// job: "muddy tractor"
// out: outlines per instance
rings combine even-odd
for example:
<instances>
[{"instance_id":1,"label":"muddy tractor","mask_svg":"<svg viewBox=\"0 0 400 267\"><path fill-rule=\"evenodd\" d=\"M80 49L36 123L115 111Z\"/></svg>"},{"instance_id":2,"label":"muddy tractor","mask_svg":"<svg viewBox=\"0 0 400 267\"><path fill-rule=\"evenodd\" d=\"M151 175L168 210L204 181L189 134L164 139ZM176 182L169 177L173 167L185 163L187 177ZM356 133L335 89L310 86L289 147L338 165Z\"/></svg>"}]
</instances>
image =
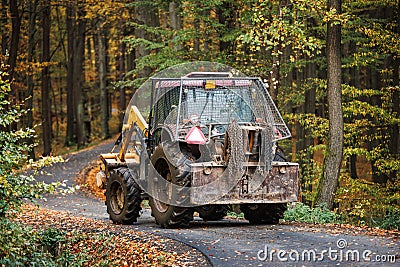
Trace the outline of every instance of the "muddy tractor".
<instances>
[{"instance_id":1,"label":"muddy tractor","mask_svg":"<svg viewBox=\"0 0 400 267\"><path fill-rule=\"evenodd\" d=\"M105 167L97 177L98 186L105 189L107 212L114 223L129 224L136 222L141 213L142 200L147 200L157 223L163 227L185 227L193 220L195 212L205 221L221 220L230 211L241 211L251 224L277 223L283 215L288 203L298 201L299 197L299 167L297 163L288 162L277 142L291 137L289 130L261 79L254 77L234 77L228 72L194 72L179 78L152 78L150 97L151 108L145 118L134 103L128 107L121 135L111 152L99 155Z\"/></svg>"}]
</instances>

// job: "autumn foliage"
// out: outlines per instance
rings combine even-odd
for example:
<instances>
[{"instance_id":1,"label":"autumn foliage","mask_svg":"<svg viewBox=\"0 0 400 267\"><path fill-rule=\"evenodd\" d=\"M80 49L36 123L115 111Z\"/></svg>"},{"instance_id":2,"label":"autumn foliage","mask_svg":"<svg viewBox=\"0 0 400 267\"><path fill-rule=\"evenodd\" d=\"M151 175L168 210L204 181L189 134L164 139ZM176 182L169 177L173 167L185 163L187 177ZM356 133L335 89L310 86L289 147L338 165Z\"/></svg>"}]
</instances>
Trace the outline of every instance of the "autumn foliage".
<instances>
[{"instance_id":1,"label":"autumn foliage","mask_svg":"<svg viewBox=\"0 0 400 267\"><path fill-rule=\"evenodd\" d=\"M261 77L268 85L268 89L291 127L293 140L279 144L285 149L286 154L301 165L303 202L313 206L323 167L323 158L328 138L328 113L326 40L328 23L342 26L341 59L344 135L344 151L338 191L335 197L335 208L356 223L373 225L390 217L396 221L400 201L398 193L400 162L399 122L400 10L398 1L342 1L342 12L328 8L325 1L260 1L191 0L185 1L110 1L79 0L73 1L25 1L7 0L1 2L1 63L5 65L12 81L8 103L26 110L13 125L14 129L36 128L38 137L24 135L30 146L39 140L39 145L30 157L53 153L64 146L64 151L74 146L81 147L93 140L110 137L121 126L127 102L141 83L157 71L179 63L198 60L225 63L249 75Z\"/></svg>"}]
</instances>

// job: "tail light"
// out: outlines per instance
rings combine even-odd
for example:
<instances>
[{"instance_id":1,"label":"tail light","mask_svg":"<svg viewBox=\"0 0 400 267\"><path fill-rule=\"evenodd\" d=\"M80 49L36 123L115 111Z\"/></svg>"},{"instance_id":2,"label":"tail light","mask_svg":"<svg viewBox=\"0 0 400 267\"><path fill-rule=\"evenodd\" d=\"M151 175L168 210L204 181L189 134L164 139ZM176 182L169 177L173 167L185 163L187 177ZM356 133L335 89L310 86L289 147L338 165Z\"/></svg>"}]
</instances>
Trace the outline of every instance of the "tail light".
<instances>
[{"instance_id":1,"label":"tail light","mask_svg":"<svg viewBox=\"0 0 400 267\"><path fill-rule=\"evenodd\" d=\"M189 144L205 144L207 140L200 128L199 126L193 126L187 134L185 138L186 142Z\"/></svg>"}]
</instances>

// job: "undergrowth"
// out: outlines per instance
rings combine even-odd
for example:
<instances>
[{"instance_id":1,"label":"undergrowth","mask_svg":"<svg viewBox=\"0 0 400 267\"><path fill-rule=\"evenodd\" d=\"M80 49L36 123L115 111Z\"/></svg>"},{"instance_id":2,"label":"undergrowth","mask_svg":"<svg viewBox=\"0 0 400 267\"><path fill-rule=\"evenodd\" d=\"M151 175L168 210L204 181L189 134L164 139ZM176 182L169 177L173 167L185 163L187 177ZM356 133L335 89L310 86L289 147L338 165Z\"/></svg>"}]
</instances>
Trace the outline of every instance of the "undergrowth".
<instances>
[{"instance_id":1,"label":"undergrowth","mask_svg":"<svg viewBox=\"0 0 400 267\"><path fill-rule=\"evenodd\" d=\"M327 209L326 205L322 205L312 208L302 203L295 203L290 205L289 205L287 209L284 214L284 220L287 221L314 223L322 224L327 223L340 223L340 216L334 212Z\"/></svg>"},{"instance_id":2,"label":"undergrowth","mask_svg":"<svg viewBox=\"0 0 400 267\"><path fill-rule=\"evenodd\" d=\"M6 219L0 219L0 228L2 235L0 235L0 265L3 266L59 266L81 266L85 260L80 255L76 256L70 253L66 248L69 243L77 239L77 236L67 238L65 232L51 228L46 230L37 231L30 227L19 224Z\"/></svg>"}]
</instances>

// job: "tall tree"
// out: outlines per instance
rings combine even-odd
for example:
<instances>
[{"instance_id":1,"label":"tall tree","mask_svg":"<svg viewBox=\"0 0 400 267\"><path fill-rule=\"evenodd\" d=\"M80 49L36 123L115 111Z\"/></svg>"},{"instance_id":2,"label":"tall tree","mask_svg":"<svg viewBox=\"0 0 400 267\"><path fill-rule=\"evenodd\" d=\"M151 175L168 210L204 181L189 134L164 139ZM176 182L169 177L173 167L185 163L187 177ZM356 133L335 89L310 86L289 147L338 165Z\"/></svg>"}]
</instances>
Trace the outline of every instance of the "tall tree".
<instances>
[{"instance_id":1,"label":"tall tree","mask_svg":"<svg viewBox=\"0 0 400 267\"><path fill-rule=\"evenodd\" d=\"M84 7L85 3L84 1L79 1L78 3L72 2L68 2L66 9L66 18L68 41L68 56L67 91L67 132L65 145L77 144L78 147L82 146L86 143L86 139L84 123L84 108L82 98L83 69L85 50L86 24Z\"/></svg>"},{"instance_id":2,"label":"tall tree","mask_svg":"<svg viewBox=\"0 0 400 267\"><path fill-rule=\"evenodd\" d=\"M10 0L10 11L12 23L11 41L9 49L9 56L8 60L9 72L9 79L12 80L14 76L14 72L17 61L18 52L19 46L20 33L21 23L21 18L19 14L18 5L18 1L16 0Z\"/></svg>"},{"instance_id":3,"label":"tall tree","mask_svg":"<svg viewBox=\"0 0 400 267\"><path fill-rule=\"evenodd\" d=\"M395 123L390 127L392 128L391 139L391 152L393 156L397 159L400 153L400 142L399 125ZM400 79L399 75L400 67L400 54L396 54L392 56L394 57L393 64L393 78L392 78L394 86L400 86ZM392 107L393 114L397 114L397 116L400 116L400 98L399 93L400 89L399 88L393 92ZM396 33L400 35L400 0L398 0L397 7L396 11L394 12L395 22L396 20L396 25L395 29ZM396 171L391 171L390 176L391 179L395 179L397 174L396 175Z\"/></svg>"},{"instance_id":4,"label":"tall tree","mask_svg":"<svg viewBox=\"0 0 400 267\"><path fill-rule=\"evenodd\" d=\"M44 64L41 76L42 84L41 88L42 100L42 122L43 136L42 134L44 148L43 153L44 156L50 156L52 148L51 143L51 129L52 125L51 116L50 89L50 74L49 70L50 54L50 0L42 0L42 10L41 14L42 24L42 53L41 62Z\"/></svg>"},{"instance_id":5,"label":"tall tree","mask_svg":"<svg viewBox=\"0 0 400 267\"><path fill-rule=\"evenodd\" d=\"M343 153L343 122L342 107L341 84L341 26L339 21L335 20L327 22L327 45L326 49L327 61L327 94L328 106L329 130L324 159L323 174L319 185L316 204L326 203L328 209L332 209L334 204L334 197L338 184ZM338 15L341 13L341 0L328 0L328 10L335 10Z\"/></svg>"},{"instance_id":6,"label":"tall tree","mask_svg":"<svg viewBox=\"0 0 400 267\"><path fill-rule=\"evenodd\" d=\"M74 117L76 124L76 140L78 147L82 147L86 142L86 137L84 123L84 114L85 116L83 101L83 86L84 70L83 65L84 65L86 29L85 8L85 0L78 3L77 11L76 28L76 33L74 41L74 52L75 54L73 67L74 75L73 85L74 107Z\"/></svg>"},{"instance_id":7,"label":"tall tree","mask_svg":"<svg viewBox=\"0 0 400 267\"><path fill-rule=\"evenodd\" d=\"M106 27L103 26L103 22L100 21L97 34L98 42L97 40L98 52L98 68L99 80L100 100L101 120L101 124L102 136L106 139L110 137L109 123L108 101L107 74L107 32Z\"/></svg>"},{"instance_id":8,"label":"tall tree","mask_svg":"<svg viewBox=\"0 0 400 267\"><path fill-rule=\"evenodd\" d=\"M150 27L155 27L159 26L158 7L149 1L135 0L135 20L138 25L135 29L135 37L141 39L150 41L154 41L156 38L155 34L151 33L149 30ZM150 54L150 52L145 45L141 44L135 48L135 58L137 59L142 58ZM144 66L143 68L138 70L137 75L138 78L146 78L150 76L152 70L149 66Z\"/></svg>"},{"instance_id":9,"label":"tall tree","mask_svg":"<svg viewBox=\"0 0 400 267\"><path fill-rule=\"evenodd\" d=\"M75 36L76 6L75 2L68 2L66 8L66 19L67 41L68 58L67 63L67 78L66 82L67 96L67 123L65 143L66 147L76 143L75 136L74 110L74 103L73 86L74 72L73 65L74 67L75 47L74 42Z\"/></svg>"},{"instance_id":10,"label":"tall tree","mask_svg":"<svg viewBox=\"0 0 400 267\"><path fill-rule=\"evenodd\" d=\"M0 27L1 39L1 55L4 56L6 55L7 51L8 34L5 28L6 27ZM7 0L2 0L1 3L1 25L7 25Z\"/></svg>"},{"instance_id":11,"label":"tall tree","mask_svg":"<svg viewBox=\"0 0 400 267\"><path fill-rule=\"evenodd\" d=\"M33 61L35 45L36 20L37 12L36 12L38 0L34 0L29 2L29 16L28 37L28 41L27 58L28 64L27 85L27 89L28 99L26 100L27 118L27 127L32 128L34 123L33 108L34 89L33 68ZM29 153L31 159L35 159L35 152L33 147ZM34 141L32 136L28 142L33 145Z\"/></svg>"},{"instance_id":12,"label":"tall tree","mask_svg":"<svg viewBox=\"0 0 400 267\"><path fill-rule=\"evenodd\" d=\"M180 7L175 1L171 1L169 4L169 14L170 26L173 31L178 31L182 29L182 20L180 16ZM174 45L174 49L178 50L182 49L182 45L179 43L175 42Z\"/></svg>"},{"instance_id":13,"label":"tall tree","mask_svg":"<svg viewBox=\"0 0 400 267\"><path fill-rule=\"evenodd\" d=\"M118 77L116 78L120 81L123 81L126 70L125 60L126 46L124 42L120 42L120 52L117 57L117 73ZM120 132L122 129L123 123L126 107L126 89L124 85L120 85L119 90L119 121L118 128Z\"/></svg>"}]
</instances>

